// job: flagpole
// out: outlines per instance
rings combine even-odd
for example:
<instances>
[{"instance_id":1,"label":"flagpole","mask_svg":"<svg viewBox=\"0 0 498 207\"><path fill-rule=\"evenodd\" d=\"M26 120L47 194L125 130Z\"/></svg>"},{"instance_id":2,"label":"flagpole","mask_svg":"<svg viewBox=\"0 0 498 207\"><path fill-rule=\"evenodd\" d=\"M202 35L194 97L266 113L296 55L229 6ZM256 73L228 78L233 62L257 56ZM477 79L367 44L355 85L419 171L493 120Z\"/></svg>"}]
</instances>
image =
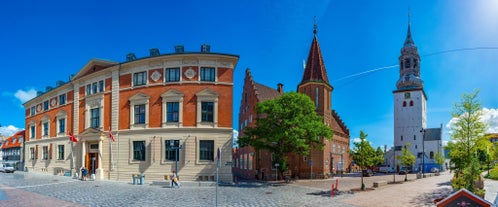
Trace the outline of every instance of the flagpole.
<instances>
[{"instance_id":1,"label":"flagpole","mask_svg":"<svg viewBox=\"0 0 498 207\"><path fill-rule=\"evenodd\" d=\"M73 172L74 169L75 171L74 166L74 153L73 155L74 147L74 143L73 141L69 141L71 142L71 171ZM77 173L77 171L74 172ZM76 175L75 173L74 175Z\"/></svg>"}]
</instances>

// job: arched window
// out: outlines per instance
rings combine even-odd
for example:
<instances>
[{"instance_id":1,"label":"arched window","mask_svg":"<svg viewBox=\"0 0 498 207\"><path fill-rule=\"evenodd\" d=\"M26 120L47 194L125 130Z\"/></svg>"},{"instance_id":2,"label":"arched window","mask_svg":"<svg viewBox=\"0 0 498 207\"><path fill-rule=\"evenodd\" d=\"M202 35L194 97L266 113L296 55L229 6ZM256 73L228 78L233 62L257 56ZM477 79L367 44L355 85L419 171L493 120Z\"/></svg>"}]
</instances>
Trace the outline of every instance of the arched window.
<instances>
[{"instance_id":1,"label":"arched window","mask_svg":"<svg viewBox=\"0 0 498 207\"><path fill-rule=\"evenodd\" d=\"M430 151L430 159L434 159L434 152L432 151Z\"/></svg>"},{"instance_id":2,"label":"arched window","mask_svg":"<svg viewBox=\"0 0 498 207\"><path fill-rule=\"evenodd\" d=\"M407 103L406 105L406 101L403 102L403 107L406 107Z\"/></svg>"},{"instance_id":3,"label":"arched window","mask_svg":"<svg viewBox=\"0 0 498 207\"><path fill-rule=\"evenodd\" d=\"M410 68L410 60L408 57L406 60L405 58L404 64L405 68Z\"/></svg>"},{"instance_id":4,"label":"arched window","mask_svg":"<svg viewBox=\"0 0 498 207\"><path fill-rule=\"evenodd\" d=\"M410 101L410 106L413 106L413 100Z\"/></svg>"}]
</instances>

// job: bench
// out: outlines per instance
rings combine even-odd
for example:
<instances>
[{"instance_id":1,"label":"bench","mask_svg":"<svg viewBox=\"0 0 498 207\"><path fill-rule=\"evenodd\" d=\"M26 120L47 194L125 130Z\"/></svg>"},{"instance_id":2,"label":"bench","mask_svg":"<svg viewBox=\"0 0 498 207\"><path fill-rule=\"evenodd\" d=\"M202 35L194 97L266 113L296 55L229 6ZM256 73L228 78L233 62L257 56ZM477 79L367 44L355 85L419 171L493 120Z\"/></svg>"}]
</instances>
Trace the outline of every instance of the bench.
<instances>
[{"instance_id":1,"label":"bench","mask_svg":"<svg viewBox=\"0 0 498 207\"><path fill-rule=\"evenodd\" d=\"M383 180L379 181L377 181L373 182L373 187L377 188L381 186L387 185L387 181Z\"/></svg>"}]
</instances>

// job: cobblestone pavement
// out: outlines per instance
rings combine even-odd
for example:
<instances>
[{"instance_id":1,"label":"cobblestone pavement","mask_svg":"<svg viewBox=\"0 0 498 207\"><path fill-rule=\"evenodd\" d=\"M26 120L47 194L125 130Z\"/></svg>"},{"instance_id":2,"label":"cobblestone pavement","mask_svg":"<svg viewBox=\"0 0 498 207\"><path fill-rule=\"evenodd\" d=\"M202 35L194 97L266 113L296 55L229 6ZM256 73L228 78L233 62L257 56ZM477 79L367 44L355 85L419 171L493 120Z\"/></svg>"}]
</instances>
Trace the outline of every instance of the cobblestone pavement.
<instances>
[{"instance_id":1,"label":"cobblestone pavement","mask_svg":"<svg viewBox=\"0 0 498 207\"><path fill-rule=\"evenodd\" d=\"M442 173L441 177L427 174L427 178L419 179L413 174L408 175L408 181L398 184L389 184L371 191L354 193L350 191L361 186L361 179L358 174L350 174L326 180L301 180L286 184L279 182L260 183L256 182L242 182L235 186L218 186L218 206L284 206L336 206L340 207L381 206L433 206L433 200L452 192L449 182L452 175L448 173ZM178 206L216 206L216 189L213 183L189 182L183 182L181 189L172 189L168 186L154 185L146 181L146 185L133 185L127 182L105 181L82 181L68 177L19 172L11 174L0 173L0 207L23 206L21 207L39 206L43 207L62 206L161 206L169 205ZM393 175L378 174L364 179L367 188L371 188L374 181L381 181L393 182ZM331 184L337 181L339 182L339 190L334 197L330 197ZM396 181L404 181L404 175L395 175Z\"/></svg>"},{"instance_id":2,"label":"cobblestone pavement","mask_svg":"<svg viewBox=\"0 0 498 207\"><path fill-rule=\"evenodd\" d=\"M146 181L146 185L139 185L135 186L125 182L105 181L81 181L67 177L19 172L11 174L0 173L0 190L6 195L7 199L0 200L0 206L10 207L17 206L27 207L34 206L40 207L65 206L162 206L170 205L177 206L215 206L216 190L215 186L199 186L197 182L183 182L182 188L174 189L165 186L151 185ZM237 186L218 186L218 206L311 206L319 206L359 207L351 204L342 203L338 200L353 196L353 194L346 193L330 198L330 190L307 186L289 185L278 183L242 183Z\"/></svg>"}]
</instances>

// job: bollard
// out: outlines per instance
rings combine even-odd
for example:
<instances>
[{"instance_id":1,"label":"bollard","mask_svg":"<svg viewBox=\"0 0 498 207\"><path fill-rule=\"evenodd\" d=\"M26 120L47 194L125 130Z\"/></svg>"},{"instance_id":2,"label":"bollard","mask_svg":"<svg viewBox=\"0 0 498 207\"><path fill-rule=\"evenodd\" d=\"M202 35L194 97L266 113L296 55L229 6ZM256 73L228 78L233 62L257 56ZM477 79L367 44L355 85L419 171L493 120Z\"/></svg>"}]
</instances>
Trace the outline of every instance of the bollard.
<instances>
[{"instance_id":1,"label":"bollard","mask_svg":"<svg viewBox=\"0 0 498 207\"><path fill-rule=\"evenodd\" d=\"M337 190L338 186L338 179L336 179L335 189Z\"/></svg>"},{"instance_id":2,"label":"bollard","mask_svg":"<svg viewBox=\"0 0 498 207\"><path fill-rule=\"evenodd\" d=\"M137 175L136 174L132 174L133 181L133 185L137 185Z\"/></svg>"},{"instance_id":3,"label":"bollard","mask_svg":"<svg viewBox=\"0 0 498 207\"><path fill-rule=\"evenodd\" d=\"M334 197L335 193L334 192L334 184L332 184L331 189L331 197Z\"/></svg>"},{"instance_id":4,"label":"bollard","mask_svg":"<svg viewBox=\"0 0 498 207\"><path fill-rule=\"evenodd\" d=\"M140 185L144 185L145 176L142 172L142 174L140 174Z\"/></svg>"}]
</instances>

